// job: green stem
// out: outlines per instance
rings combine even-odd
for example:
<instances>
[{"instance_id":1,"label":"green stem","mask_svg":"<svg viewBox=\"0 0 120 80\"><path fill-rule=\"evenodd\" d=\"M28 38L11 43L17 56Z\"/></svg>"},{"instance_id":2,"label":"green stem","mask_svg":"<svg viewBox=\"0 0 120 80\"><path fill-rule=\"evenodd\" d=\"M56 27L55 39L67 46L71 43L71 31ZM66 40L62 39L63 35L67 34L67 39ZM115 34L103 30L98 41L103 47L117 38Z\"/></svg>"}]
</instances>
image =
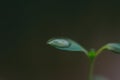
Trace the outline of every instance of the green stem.
<instances>
[{"instance_id":1,"label":"green stem","mask_svg":"<svg viewBox=\"0 0 120 80\"><path fill-rule=\"evenodd\" d=\"M90 60L89 73L89 75L88 80L93 80L93 70L94 66L95 58L91 60Z\"/></svg>"},{"instance_id":2,"label":"green stem","mask_svg":"<svg viewBox=\"0 0 120 80\"><path fill-rule=\"evenodd\" d=\"M97 51L96 53L93 49L89 52L88 51L88 56L90 60L89 73L89 75L88 80L93 80L93 70L96 57L105 49L106 49L107 45L105 45L98 50Z\"/></svg>"},{"instance_id":3,"label":"green stem","mask_svg":"<svg viewBox=\"0 0 120 80\"><path fill-rule=\"evenodd\" d=\"M99 49L96 53L96 55L99 55L105 48L106 50L107 45L105 45Z\"/></svg>"}]
</instances>

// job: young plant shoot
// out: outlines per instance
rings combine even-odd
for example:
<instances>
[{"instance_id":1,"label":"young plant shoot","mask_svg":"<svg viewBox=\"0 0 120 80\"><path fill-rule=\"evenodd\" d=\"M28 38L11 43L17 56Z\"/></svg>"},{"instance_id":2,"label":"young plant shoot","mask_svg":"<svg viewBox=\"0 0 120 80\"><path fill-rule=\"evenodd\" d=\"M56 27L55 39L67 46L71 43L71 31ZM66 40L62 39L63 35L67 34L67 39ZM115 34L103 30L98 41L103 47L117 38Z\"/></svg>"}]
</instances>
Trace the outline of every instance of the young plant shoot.
<instances>
[{"instance_id":1,"label":"young plant shoot","mask_svg":"<svg viewBox=\"0 0 120 80\"><path fill-rule=\"evenodd\" d=\"M109 50L114 52L118 54L120 54L120 43L109 43L103 46L99 49L96 51L95 52L92 48L90 51L88 51L83 47L81 47L83 46L74 41L68 38L52 38L48 40L47 43L48 44L60 50L69 51L75 51L84 52L87 57L88 55L88 57L90 60L89 73L88 80L93 80L93 69L95 60L98 55L104 50Z\"/></svg>"}]
</instances>

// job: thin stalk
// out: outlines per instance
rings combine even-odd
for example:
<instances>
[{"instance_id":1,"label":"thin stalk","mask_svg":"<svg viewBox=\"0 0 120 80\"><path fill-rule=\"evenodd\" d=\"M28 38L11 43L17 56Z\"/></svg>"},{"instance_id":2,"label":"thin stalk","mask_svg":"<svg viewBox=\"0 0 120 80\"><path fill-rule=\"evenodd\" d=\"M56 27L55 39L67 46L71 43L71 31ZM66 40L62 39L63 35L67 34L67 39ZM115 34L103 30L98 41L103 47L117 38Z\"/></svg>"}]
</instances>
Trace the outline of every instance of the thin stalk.
<instances>
[{"instance_id":1,"label":"thin stalk","mask_svg":"<svg viewBox=\"0 0 120 80\"><path fill-rule=\"evenodd\" d=\"M95 52L96 51L92 50L88 53L89 55L87 56L91 59L90 60L89 73L89 75L88 80L93 80L93 70L94 72L93 68L94 70L94 65L96 57L105 49L106 49L107 45L104 46L100 48L100 49Z\"/></svg>"},{"instance_id":2,"label":"thin stalk","mask_svg":"<svg viewBox=\"0 0 120 80\"><path fill-rule=\"evenodd\" d=\"M107 45L104 45L104 46L97 50L96 55L99 55L105 48L106 50Z\"/></svg>"},{"instance_id":3,"label":"thin stalk","mask_svg":"<svg viewBox=\"0 0 120 80\"><path fill-rule=\"evenodd\" d=\"M88 77L89 75L88 80L93 80L93 71L94 67L95 57L94 59L90 60L89 73L89 74Z\"/></svg>"}]
</instances>

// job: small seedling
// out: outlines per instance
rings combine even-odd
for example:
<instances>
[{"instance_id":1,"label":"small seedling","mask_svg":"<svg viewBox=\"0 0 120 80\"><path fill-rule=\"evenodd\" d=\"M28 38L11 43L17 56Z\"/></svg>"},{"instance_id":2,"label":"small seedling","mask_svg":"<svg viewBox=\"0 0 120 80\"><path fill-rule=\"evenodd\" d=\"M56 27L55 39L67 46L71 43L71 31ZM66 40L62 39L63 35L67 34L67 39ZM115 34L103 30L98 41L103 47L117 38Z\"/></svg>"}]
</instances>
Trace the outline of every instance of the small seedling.
<instances>
[{"instance_id":1,"label":"small seedling","mask_svg":"<svg viewBox=\"0 0 120 80\"><path fill-rule=\"evenodd\" d=\"M48 44L58 49L68 51L75 51L84 52L87 57L88 57L90 61L89 72L88 80L93 80L93 71L94 63L96 58L103 50L107 50L112 51L115 53L120 54L120 43L109 43L105 45L104 45L99 49L96 51L92 49L89 51L86 50L86 49L76 42L68 38L51 38L51 39L47 41L47 45Z\"/></svg>"}]
</instances>

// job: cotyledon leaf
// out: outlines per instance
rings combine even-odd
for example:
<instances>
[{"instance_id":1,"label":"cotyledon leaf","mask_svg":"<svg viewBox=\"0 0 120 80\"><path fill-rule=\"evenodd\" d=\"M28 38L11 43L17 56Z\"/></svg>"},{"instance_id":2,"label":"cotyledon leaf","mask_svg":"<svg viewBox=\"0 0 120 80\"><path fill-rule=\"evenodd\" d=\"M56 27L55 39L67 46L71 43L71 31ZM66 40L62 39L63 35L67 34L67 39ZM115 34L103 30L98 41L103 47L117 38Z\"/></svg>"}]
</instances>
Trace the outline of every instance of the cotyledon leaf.
<instances>
[{"instance_id":1,"label":"cotyledon leaf","mask_svg":"<svg viewBox=\"0 0 120 80\"><path fill-rule=\"evenodd\" d=\"M116 53L120 54L120 43L110 43L106 45L106 49L107 49Z\"/></svg>"},{"instance_id":2,"label":"cotyledon leaf","mask_svg":"<svg viewBox=\"0 0 120 80\"><path fill-rule=\"evenodd\" d=\"M81 45L74 41L68 38L52 38L48 40L47 43L48 44L56 48L61 50L72 51L80 51L86 53L84 54L88 54L87 50L84 49Z\"/></svg>"}]
</instances>

